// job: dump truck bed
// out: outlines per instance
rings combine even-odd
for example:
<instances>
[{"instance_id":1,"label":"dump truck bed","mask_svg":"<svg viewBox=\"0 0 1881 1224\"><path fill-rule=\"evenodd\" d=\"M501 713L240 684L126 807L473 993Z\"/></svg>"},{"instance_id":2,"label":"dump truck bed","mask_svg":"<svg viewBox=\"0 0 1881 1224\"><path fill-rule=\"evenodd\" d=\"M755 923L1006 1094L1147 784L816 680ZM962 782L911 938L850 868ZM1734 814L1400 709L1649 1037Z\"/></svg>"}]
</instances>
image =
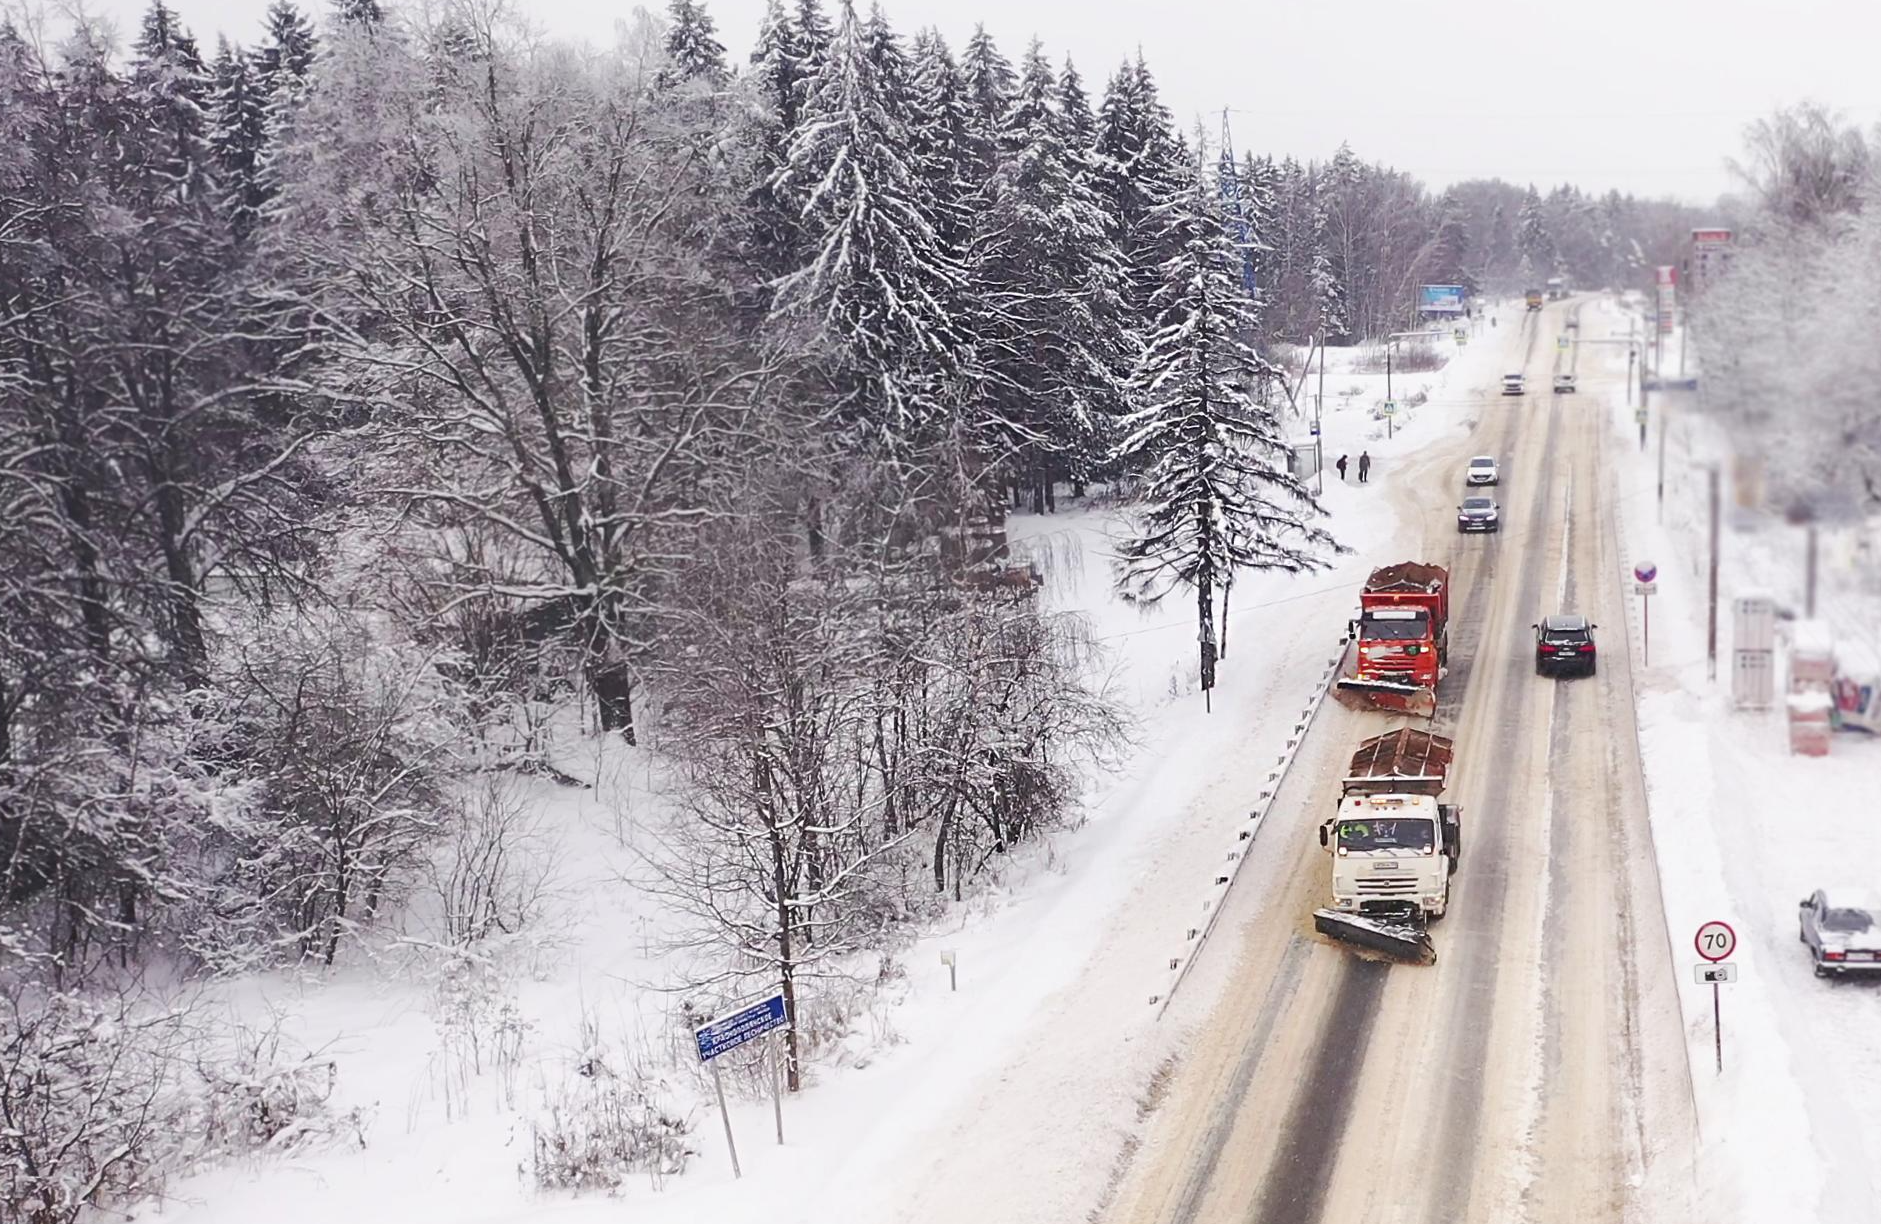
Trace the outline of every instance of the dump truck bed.
<instances>
[{"instance_id":1,"label":"dump truck bed","mask_svg":"<svg viewBox=\"0 0 1881 1224\"><path fill-rule=\"evenodd\" d=\"M1436 795L1443 790L1453 754L1453 741L1445 737L1406 727L1364 740L1353 755L1342 788L1345 795L1392 793Z\"/></svg>"}]
</instances>

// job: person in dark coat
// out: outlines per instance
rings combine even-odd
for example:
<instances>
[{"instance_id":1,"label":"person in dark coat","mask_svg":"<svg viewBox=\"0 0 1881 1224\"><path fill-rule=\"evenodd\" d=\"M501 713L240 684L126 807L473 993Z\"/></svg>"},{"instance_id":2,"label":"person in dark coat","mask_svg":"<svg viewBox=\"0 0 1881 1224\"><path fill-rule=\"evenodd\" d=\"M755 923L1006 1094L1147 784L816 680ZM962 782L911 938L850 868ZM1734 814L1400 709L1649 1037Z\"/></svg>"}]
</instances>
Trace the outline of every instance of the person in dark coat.
<instances>
[{"instance_id":1,"label":"person in dark coat","mask_svg":"<svg viewBox=\"0 0 1881 1224\"><path fill-rule=\"evenodd\" d=\"M1361 452L1357 466L1360 483L1367 483L1371 464L1369 452Z\"/></svg>"},{"instance_id":2,"label":"person in dark coat","mask_svg":"<svg viewBox=\"0 0 1881 1224\"><path fill-rule=\"evenodd\" d=\"M1348 459L1346 455L1342 454L1337 460L1335 465L1342 483L1346 481L1346 476L1348 463Z\"/></svg>"}]
</instances>

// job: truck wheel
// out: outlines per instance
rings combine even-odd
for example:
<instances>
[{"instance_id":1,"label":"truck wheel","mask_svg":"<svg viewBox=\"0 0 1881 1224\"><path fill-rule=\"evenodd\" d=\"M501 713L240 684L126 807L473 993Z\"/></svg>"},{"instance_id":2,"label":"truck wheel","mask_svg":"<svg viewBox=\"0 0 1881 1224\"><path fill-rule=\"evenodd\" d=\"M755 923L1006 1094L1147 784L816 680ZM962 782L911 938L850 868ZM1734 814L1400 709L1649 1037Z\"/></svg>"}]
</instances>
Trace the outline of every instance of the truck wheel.
<instances>
[{"instance_id":1,"label":"truck wheel","mask_svg":"<svg viewBox=\"0 0 1881 1224\"><path fill-rule=\"evenodd\" d=\"M1817 962L1814 966L1814 975L1818 978L1828 978L1829 972L1824 964Z\"/></svg>"}]
</instances>

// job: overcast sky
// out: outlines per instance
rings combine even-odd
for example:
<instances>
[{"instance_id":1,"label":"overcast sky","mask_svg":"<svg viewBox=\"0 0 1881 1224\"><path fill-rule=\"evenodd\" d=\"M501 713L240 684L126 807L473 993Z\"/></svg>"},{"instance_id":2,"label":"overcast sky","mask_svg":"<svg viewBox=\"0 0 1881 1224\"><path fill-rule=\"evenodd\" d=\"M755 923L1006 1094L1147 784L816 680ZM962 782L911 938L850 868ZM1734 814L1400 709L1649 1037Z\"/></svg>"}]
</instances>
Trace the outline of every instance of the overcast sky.
<instances>
[{"instance_id":1,"label":"overcast sky","mask_svg":"<svg viewBox=\"0 0 1881 1224\"><path fill-rule=\"evenodd\" d=\"M1394 165L1437 187L1462 178L1495 176L1547 186L1560 182L1708 203L1733 186L1723 160L1737 151L1743 125L1778 105L1811 98L1867 128L1881 118L1881 75L1873 65L1881 37L1881 5L1868 0L1709 0L1676 4L1667 0L1441 0L1152 0L1142 3L1059 0L884 0L899 32L935 24L957 50L980 19L1011 58L1036 34L1056 60L1072 55L1096 94L1115 65L1141 48L1179 121L1191 126L1201 117L1213 138L1228 107L1236 148L1324 159L1345 139L1365 158ZM633 6L590 0L530 0L519 7L550 34L604 41ZM244 43L256 38L267 0L170 0L208 49L219 30ZM706 0L734 61L744 61L765 0ZM146 0L91 0L92 11L117 15L127 36ZM300 0L318 14L325 0Z\"/></svg>"}]
</instances>

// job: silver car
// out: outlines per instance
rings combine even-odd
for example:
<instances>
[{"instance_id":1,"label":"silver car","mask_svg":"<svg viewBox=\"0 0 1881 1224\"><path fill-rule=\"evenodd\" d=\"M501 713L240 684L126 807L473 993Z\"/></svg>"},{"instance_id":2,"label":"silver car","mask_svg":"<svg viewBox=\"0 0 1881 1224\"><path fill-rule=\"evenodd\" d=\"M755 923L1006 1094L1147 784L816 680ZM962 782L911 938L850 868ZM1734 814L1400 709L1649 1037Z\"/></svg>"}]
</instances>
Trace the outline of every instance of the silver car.
<instances>
[{"instance_id":1,"label":"silver car","mask_svg":"<svg viewBox=\"0 0 1881 1224\"><path fill-rule=\"evenodd\" d=\"M1819 977L1857 973L1881 972L1881 903L1837 888L1832 899L1827 890L1818 890L1799 904L1799 939L1810 948L1814 961L1814 972Z\"/></svg>"}]
</instances>

